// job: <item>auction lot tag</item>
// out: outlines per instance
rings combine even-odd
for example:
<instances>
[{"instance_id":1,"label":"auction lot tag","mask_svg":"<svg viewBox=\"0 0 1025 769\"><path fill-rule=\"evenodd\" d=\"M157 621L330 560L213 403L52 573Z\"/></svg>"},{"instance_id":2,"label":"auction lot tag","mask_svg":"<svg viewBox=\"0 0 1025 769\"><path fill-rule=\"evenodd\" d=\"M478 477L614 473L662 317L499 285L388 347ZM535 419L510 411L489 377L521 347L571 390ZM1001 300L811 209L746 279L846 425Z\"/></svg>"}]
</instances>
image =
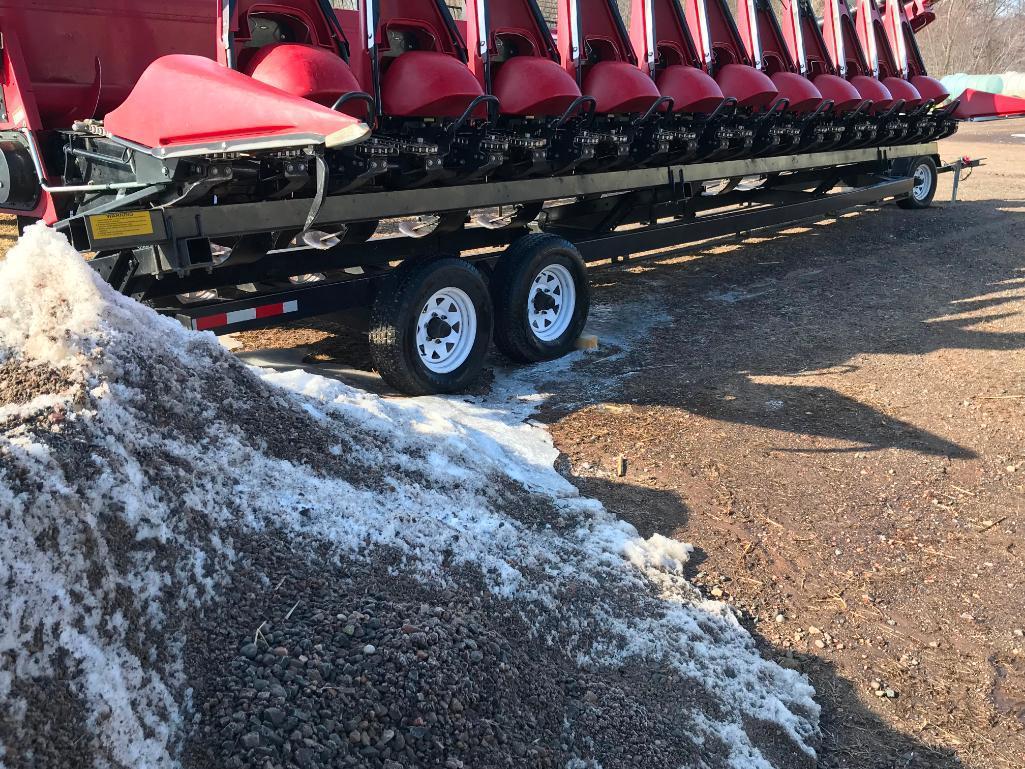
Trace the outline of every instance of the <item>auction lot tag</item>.
<instances>
[{"instance_id":1,"label":"auction lot tag","mask_svg":"<svg viewBox=\"0 0 1025 769\"><path fill-rule=\"evenodd\" d=\"M150 212L123 212L90 216L89 221L92 241L111 240L150 235L154 235L154 228Z\"/></svg>"}]
</instances>

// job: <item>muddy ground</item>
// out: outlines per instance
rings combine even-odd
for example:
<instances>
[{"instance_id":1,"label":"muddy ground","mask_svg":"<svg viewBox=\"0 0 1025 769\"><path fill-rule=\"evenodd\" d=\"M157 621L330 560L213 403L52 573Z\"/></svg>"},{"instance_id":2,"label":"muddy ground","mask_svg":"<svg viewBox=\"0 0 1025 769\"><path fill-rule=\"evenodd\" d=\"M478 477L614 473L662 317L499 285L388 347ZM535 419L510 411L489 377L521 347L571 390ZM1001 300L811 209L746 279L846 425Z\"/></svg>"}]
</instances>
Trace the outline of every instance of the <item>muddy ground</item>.
<instances>
[{"instance_id":1,"label":"muddy ground","mask_svg":"<svg viewBox=\"0 0 1025 769\"><path fill-rule=\"evenodd\" d=\"M966 155L989 158L961 187L962 202L915 213L889 206L775 232L670 252L634 268L594 270L594 298L604 314L634 327L638 311L666 315L644 339L621 351L607 348L576 363L571 376L537 377L538 388L550 395L541 412L563 454L561 470L583 490L648 534L659 531L696 545L691 577L709 592L740 607L766 655L808 673L824 706L820 766L859 769L945 768L1008 769L1025 766L1025 580L1021 536L1025 524L1025 139L1011 136L1025 127L1010 123L971 127L943 145L945 159ZM330 341L321 326L243 335L246 348L311 345L345 365L365 364L362 344ZM947 176L939 196L950 194Z\"/></svg>"}]
</instances>

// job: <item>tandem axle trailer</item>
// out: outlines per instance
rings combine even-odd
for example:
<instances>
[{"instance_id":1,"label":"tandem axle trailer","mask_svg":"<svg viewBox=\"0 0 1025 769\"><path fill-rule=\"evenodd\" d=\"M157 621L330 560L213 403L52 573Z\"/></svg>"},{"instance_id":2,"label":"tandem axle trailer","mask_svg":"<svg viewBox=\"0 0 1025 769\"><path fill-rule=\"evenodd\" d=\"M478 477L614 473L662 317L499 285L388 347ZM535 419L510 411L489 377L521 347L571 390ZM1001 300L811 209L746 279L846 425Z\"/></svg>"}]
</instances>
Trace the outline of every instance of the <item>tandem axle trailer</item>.
<instances>
[{"instance_id":1,"label":"tandem axle trailer","mask_svg":"<svg viewBox=\"0 0 1025 769\"><path fill-rule=\"evenodd\" d=\"M586 321L589 306L585 263L630 261L632 255L827 215L845 209L892 200L907 209L926 208L934 197L939 173L956 173L980 162L963 160L943 166L936 143L914 145L716 162L627 171L343 196L325 199L313 223L330 222L332 231L319 234L323 242L273 247L268 234L302 230L310 212L310 201L296 200L99 213L59 223L78 247L97 253L91 264L111 284L192 328L224 334L341 312L356 313L368 320L376 364L392 385L409 393L447 392L463 388L478 374L491 337L514 361L535 362L570 352ZM346 244L346 232L380 220L391 220L393 232ZM236 242L228 257L219 260L217 242ZM251 241L252 247L239 249L238 239Z\"/></svg>"}]
</instances>

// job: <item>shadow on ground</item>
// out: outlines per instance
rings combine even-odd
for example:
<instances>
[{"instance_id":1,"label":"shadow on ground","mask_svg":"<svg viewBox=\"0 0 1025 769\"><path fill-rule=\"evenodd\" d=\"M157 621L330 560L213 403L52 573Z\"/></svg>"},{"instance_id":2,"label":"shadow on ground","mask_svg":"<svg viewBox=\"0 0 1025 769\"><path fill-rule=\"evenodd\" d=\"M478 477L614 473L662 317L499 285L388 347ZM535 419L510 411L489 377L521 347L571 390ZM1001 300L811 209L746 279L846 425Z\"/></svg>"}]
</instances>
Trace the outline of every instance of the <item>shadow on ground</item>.
<instances>
[{"instance_id":1,"label":"shadow on ground","mask_svg":"<svg viewBox=\"0 0 1025 769\"><path fill-rule=\"evenodd\" d=\"M858 687L842 676L829 659L793 651L790 656L760 633L759 626L746 613L740 621L754 638L764 656L807 675L816 691L816 699L822 707L821 740L818 746L818 769L963 769L963 765L951 751L935 748L893 728L861 703ZM574 475L567 471L568 462L564 456L560 461L560 471L585 494L600 499L609 511L633 524L645 538L656 532L668 533L685 526L688 518L687 506L676 493L599 478ZM707 557L697 548L687 564L687 576L692 582Z\"/></svg>"},{"instance_id":2,"label":"shadow on ground","mask_svg":"<svg viewBox=\"0 0 1025 769\"><path fill-rule=\"evenodd\" d=\"M988 201L958 204L955 218L940 210L913 215L891 207L770 234L708 250L698 259L674 266L672 254L661 258L654 270L619 280L597 291L599 301L617 301L625 292L653 282L674 322L655 331L650 342L629 353L628 364L591 361L588 375L611 383L605 399L638 405L674 407L717 420L824 439L821 451L836 452L877 450L897 447L928 455L962 459L974 458L973 451L873 408L871 391L857 400L823 385L801 382L811 376L838 379L858 372L860 360L869 355L921 356L945 349L1006 351L1025 348L1025 333L997 333L980 326L1009 316L1003 306L1020 298L1006 294L1025 288L1025 266L1009 270L1007 254L994 251L1007 243L1008 229L1020 231L1025 242L1025 213L1015 201ZM945 235L942 250L929 246L935 235ZM963 248L948 250L952 240L963 240Z\"/></svg>"}]
</instances>

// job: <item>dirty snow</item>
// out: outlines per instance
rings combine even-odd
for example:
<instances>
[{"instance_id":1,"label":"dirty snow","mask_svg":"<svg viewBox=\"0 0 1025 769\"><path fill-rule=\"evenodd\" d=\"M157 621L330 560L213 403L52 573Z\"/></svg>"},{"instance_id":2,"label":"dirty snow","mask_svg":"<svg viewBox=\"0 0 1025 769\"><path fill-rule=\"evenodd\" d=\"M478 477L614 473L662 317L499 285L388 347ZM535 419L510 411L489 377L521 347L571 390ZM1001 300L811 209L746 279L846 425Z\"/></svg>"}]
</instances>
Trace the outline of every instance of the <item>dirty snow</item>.
<instances>
[{"instance_id":1,"label":"dirty snow","mask_svg":"<svg viewBox=\"0 0 1025 769\"><path fill-rule=\"evenodd\" d=\"M530 397L479 403L454 398L384 399L305 372L251 372L224 351L212 335L194 334L109 289L59 234L35 225L0 264L0 363L49 373L28 402L0 402L0 585L0 730L0 769L13 755L9 745L39 702L26 693L38 679L65 679L70 717L81 716L95 766L175 767L190 714L181 661L187 621L230 582L235 528L314 537L352 558L373 559L377 548L396 548L423 579L444 583L452 561L480 569L491 592L511 600L564 612L571 586L587 585L601 597L589 609L590 640L571 650L581 665L666 664L703 688L719 707L717 719L698 711L680 714L680 722L700 737L722 740L736 769L772 767L744 728L748 718L775 723L800 750L812 756L819 711L806 678L763 660L726 605L703 601L682 575L691 547L660 536L645 540L593 500L583 498L552 466L558 454L545 430L522 420L532 407ZM303 456L290 456L262 421L282 420L324 448ZM543 502L544 521L520 516L526 498Z\"/></svg>"}]
</instances>

